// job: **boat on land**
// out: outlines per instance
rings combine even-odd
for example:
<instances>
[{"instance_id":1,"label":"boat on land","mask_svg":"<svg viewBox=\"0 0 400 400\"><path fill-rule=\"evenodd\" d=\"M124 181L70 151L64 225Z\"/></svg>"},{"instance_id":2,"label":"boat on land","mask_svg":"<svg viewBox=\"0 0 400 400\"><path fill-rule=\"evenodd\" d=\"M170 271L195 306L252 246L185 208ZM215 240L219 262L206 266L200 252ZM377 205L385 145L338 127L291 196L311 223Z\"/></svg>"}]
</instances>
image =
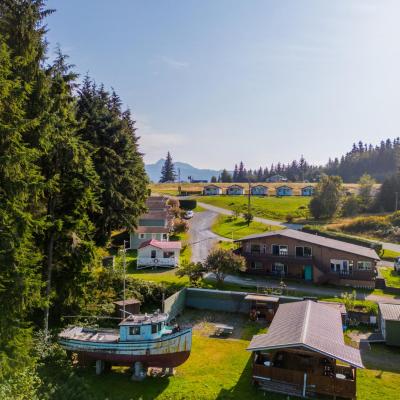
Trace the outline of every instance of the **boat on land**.
<instances>
[{"instance_id":1,"label":"boat on land","mask_svg":"<svg viewBox=\"0 0 400 400\"><path fill-rule=\"evenodd\" d=\"M181 328L177 325L172 326L168 325L169 317L167 313L156 312L151 314L132 314L119 323L119 330L105 329L98 329L76 326L65 329L59 335L59 343L67 351L78 354L78 360L91 361L96 361L97 374L102 372L106 366L116 365L131 366L135 368L140 364L140 369L152 367L167 369L172 369L184 363L190 355L192 340L192 328Z\"/></svg>"}]
</instances>

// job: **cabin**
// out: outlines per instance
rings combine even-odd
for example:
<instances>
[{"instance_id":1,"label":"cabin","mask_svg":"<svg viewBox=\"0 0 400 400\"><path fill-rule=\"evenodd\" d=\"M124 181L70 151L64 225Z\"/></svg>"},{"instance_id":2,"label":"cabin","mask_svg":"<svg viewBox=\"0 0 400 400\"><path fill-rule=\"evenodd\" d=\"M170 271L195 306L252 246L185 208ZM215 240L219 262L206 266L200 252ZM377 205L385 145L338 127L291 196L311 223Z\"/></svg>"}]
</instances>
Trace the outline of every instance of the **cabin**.
<instances>
[{"instance_id":1,"label":"cabin","mask_svg":"<svg viewBox=\"0 0 400 400\"><path fill-rule=\"evenodd\" d=\"M270 177L265 181L273 183L282 182L287 182L288 179L281 175L277 174Z\"/></svg>"},{"instance_id":2,"label":"cabin","mask_svg":"<svg viewBox=\"0 0 400 400\"><path fill-rule=\"evenodd\" d=\"M400 304L396 304L378 303L378 324L383 338L387 345L392 346L400 346Z\"/></svg>"},{"instance_id":3,"label":"cabin","mask_svg":"<svg viewBox=\"0 0 400 400\"><path fill-rule=\"evenodd\" d=\"M291 196L293 195L293 191L291 187L284 185L276 188L276 196L280 197L283 196Z\"/></svg>"},{"instance_id":4,"label":"cabin","mask_svg":"<svg viewBox=\"0 0 400 400\"><path fill-rule=\"evenodd\" d=\"M126 316L123 311L125 305L125 311L130 314L139 314L140 312L140 307L141 303L138 299L134 298L130 298L123 300L114 302L115 310L115 314L123 320Z\"/></svg>"},{"instance_id":5,"label":"cabin","mask_svg":"<svg viewBox=\"0 0 400 400\"><path fill-rule=\"evenodd\" d=\"M243 186L237 185L232 185L228 187L227 186L226 193L228 195L244 195L245 191Z\"/></svg>"},{"instance_id":6,"label":"cabin","mask_svg":"<svg viewBox=\"0 0 400 400\"><path fill-rule=\"evenodd\" d=\"M208 196L217 195L221 195L222 193L222 188L216 185L208 185L203 187L203 195Z\"/></svg>"},{"instance_id":7,"label":"cabin","mask_svg":"<svg viewBox=\"0 0 400 400\"><path fill-rule=\"evenodd\" d=\"M345 344L340 313L337 309L309 300L291 303L281 304L266 334L257 335L253 337L247 349L253 353L253 365L252 376L253 382L266 391L307 398L325 396L337 397L349 399L356 399L356 377L358 368L364 368L359 350Z\"/></svg>"},{"instance_id":8,"label":"cabin","mask_svg":"<svg viewBox=\"0 0 400 400\"><path fill-rule=\"evenodd\" d=\"M170 233L172 229L172 222L173 218L170 207L167 203L167 198L163 196L149 196L146 201L146 206L148 211L141 215L138 220L138 227L132 232L130 232L130 249L138 249L141 244L149 240L165 241L169 241Z\"/></svg>"},{"instance_id":9,"label":"cabin","mask_svg":"<svg viewBox=\"0 0 400 400\"><path fill-rule=\"evenodd\" d=\"M301 188L301 196L313 196L314 192L314 187L310 185L308 186L304 186L306 187Z\"/></svg>"},{"instance_id":10,"label":"cabin","mask_svg":"<svg viewBox=\"0 0 400 400\"><path fill-rule=\"evenodd\" d=\"M239 245L238 253L246 258L246 272L253 274L272 276L283 279L300 279L318 284L323 284L327 283L358 288L375 288L375 279L377 275L377 262L381 260L373 249L292 229L285 229L277 231L273 231L252 235L236 240Z\"/></svg>"},{"instance_id":11,"label":"cabin","mask_svg":"<svg viewBox=\"0 0 400 400\"><path fill-rule=\"evenodd\" d=\"M158 241L153 239L148 241L141 243L138 249L137 260L137 269L140 269L152 267L177 267L179 263L179 258L181 247L181 242L177 241Z\"/></svg>"},{"instance_id":12,"label":"cabin","mask_svg":"<svg viewBox=\"0 0 400 400\"><path fill-rule=\"evenodd\" d=\"M267 196L268 192L268 188L266 186L262 185L254 185L256 186L252 186L250 190L251 194L251 195L256 196Z\"/></svg>"}]
</instances>

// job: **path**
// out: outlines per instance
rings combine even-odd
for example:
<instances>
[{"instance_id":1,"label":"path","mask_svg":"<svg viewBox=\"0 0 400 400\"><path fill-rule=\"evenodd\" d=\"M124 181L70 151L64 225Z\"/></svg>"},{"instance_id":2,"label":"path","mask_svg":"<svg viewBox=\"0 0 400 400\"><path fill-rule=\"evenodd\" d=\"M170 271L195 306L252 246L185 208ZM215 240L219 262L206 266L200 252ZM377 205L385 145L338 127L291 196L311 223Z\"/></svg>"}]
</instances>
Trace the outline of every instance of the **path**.
<instances>
[{"instance_id":1,"label":"path","mask_svg":"<svg viewBox=\"0 0 400 400\"><path fill-rule=\"evenodd\" d=\"M230 241L229 239L217 235L210 230L212 223L219 213L208 210L203 212L197 213L197 211L189 223L189 233L192 252L192 262L203 262L207 257L210 251L219 240Z\"/></svg>"},{"instance_id":2,"label":"path","mask_svg":"<svg viewBox=\"0 0 400 400\"><path fill-rule=\"evenodd\" d=\"M340 297L343 292L344 288L320 287L316 287L308 284L294 283L287 280L285 283L290 291L295 291L305 293L309 295L332 297ZM279 282L275 280L268 280L265 278L243 277L234 275L228 275L225 279L225 283L231 283L246 287L252 286L269 287L279 287ZM379 303L379 302L400 304L400 299L391 297L390 296L370 294L363 292L357 292L357 299L362 300L367 300ZM215 280L215 276L211 273L208 273L205 277L206 279Z\"/></svg>"}]
</instances>

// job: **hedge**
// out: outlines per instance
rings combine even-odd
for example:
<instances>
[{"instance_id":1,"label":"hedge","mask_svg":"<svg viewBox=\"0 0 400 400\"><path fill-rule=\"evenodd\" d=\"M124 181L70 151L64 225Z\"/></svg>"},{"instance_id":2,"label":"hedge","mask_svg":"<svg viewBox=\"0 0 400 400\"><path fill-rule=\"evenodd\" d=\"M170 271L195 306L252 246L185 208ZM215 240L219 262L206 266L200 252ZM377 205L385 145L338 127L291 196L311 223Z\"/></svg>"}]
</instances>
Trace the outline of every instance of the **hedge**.
<instances>
[{"instance_id":1,"label":"hedge","mask_svg":"<svg viewBox=\"0 0 400 400\"><path fill-rule=\"evenodd\" d=\"M180 201L179 199L180 207L181 209L186 210L194 210L197 206L197 201L194 199L181 199Z\"/></svg>"}]
</instances>

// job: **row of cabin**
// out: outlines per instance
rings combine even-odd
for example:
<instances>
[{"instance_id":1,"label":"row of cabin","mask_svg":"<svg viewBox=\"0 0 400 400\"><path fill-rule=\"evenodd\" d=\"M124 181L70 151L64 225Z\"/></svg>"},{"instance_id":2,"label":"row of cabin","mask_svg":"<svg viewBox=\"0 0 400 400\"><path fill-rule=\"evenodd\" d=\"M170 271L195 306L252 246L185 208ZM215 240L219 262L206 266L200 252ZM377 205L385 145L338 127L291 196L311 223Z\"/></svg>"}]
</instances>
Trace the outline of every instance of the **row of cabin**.
<instances>
[{"instance_id":1,"label":"row of cabin","mask_svg":"<svg viewBox=\"0 0 400 400\"><path fill-rule=\"evenodd\" d=\"M208 196L217 195L223 195L223 188L217 185L210 184L204 187L203 191L203 195ZM254 196L267 196L269 193L269 189L267 186L259 184L250 187L250 194ZM234 185L228 186L225 191L225 195L245 195L245 189L242 185L235 184ZM275 196L293 196L293 190L290 186L285 185L275 188ZM309 185L300 189L301 196L312 196L314 192L314 186Z\"/></svg>"}]
</instances>

